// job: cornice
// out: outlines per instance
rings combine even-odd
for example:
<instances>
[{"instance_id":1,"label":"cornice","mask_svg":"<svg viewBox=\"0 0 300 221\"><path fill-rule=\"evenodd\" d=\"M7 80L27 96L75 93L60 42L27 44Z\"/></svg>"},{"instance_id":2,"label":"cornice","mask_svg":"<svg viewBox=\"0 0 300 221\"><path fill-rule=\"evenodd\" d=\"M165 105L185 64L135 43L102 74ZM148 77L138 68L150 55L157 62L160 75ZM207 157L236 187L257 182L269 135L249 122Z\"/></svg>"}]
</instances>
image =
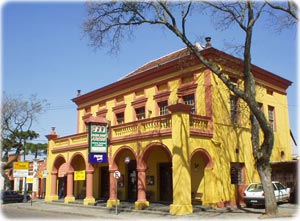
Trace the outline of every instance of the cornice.
<instances>
[{"instance_id":1,"label":"cornice","mask_svg":"<svg viewBox=\"0 0 300 221\"><path fill-rule=\"evenodd\" d=\"M146 82L170 73L182 70L183 64L187 64L183 67L186 68L192 67L201 64L197 58L194 54L188 54L178 58L153 67L135 75L115 82L111 84L72 99L72 101L78 105L78 106L87 102L89 102L100 97L104 97L115 92L117 87L119 92L120 91L124 90L142 83L142 82ZM214 48L209 48L200 52L202 56L211 61L231 68L239 70L243 70L244 65L242 60L231 55L225 53ZM252 64L252 71L256 79L262 81L269 82L270 84L283 89L284 92L292 83L292 82Z\"/></svg>"}]
</instances>

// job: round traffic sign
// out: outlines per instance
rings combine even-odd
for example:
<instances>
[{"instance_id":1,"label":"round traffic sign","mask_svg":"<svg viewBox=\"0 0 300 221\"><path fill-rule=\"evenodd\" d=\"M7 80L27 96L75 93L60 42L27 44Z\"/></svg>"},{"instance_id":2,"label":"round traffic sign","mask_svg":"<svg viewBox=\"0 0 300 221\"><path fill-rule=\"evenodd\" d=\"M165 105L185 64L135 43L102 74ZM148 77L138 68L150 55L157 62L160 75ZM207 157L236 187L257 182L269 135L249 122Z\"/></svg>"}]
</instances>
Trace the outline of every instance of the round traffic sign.
<instances>
[{"instance_id":1,"label":"round traffic sign","mask_svg":"<svg viewBox=\"0 0 300 221\"><path fill-rule=\"evenodd\" d=\"M121 175L120 171L116 170L118 171L115 171L113 175L115 179L119 179L121 176Z\"/></svg>"}]
</instances>

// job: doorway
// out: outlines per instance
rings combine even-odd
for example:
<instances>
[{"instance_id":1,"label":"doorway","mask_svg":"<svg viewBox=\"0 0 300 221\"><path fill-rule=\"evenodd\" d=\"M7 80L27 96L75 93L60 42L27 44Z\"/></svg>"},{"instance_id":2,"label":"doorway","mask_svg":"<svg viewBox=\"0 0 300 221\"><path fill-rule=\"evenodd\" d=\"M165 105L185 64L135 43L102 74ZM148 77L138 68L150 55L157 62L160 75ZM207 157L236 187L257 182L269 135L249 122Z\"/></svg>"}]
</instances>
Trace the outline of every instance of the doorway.
<instances>
[{"instance_id":1,"label":"doorway","mask_svg":"<svg viewBox=\"0 0 300 221\"><path fill-rule=\"evenodd\" d=\"M104 166L106 167L101 167L101 176L100 180L101 186L101 191L100 195L101 199L106 200L109 198L109 182L110 176L108 166Z\"/></svg>"},{"instance_id":2,"label":"doorway","mask_svg":"<svg viewBox=\"0 0 300 221\"><path fill-rule=\"evenodd\" d=\"M127 165L128 171L128 178L127 176L128 182L128 189L127 191L128 201L136 201L137 199L137 175L136 164L136 160L131 160L129 164Z\"/></svg>"},{"instance_id":3,"label":"doorway","mask_svg":"<svg viewBox=\"0 0 300 221\"><path fill-rule=\"evenodd\" d=\"M160 163L159 167L160 175L160 201L167 202L172 202L173 200L173 194L172 169L172 163Z\"/></svg>"},{"instance_id":4,"label":"doorway","mask_svg":"<svg viewBox=\"0 0 300 221\"><path fill-rule=\"evenodd\" d=\"M63 177L59 177L58 180L58 193L59 199L64 198L66 196L67 182L67 177L65 176Z\"/></svg>"}]
</instances>

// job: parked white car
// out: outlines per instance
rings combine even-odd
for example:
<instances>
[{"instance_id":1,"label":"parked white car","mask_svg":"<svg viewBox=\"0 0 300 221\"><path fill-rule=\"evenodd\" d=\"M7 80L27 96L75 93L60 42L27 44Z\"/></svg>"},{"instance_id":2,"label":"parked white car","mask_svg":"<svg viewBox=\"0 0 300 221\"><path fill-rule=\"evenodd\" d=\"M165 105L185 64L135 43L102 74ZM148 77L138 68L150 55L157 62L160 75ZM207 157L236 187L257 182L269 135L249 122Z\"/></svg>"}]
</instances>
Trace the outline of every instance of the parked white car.
<instances>
[{"instance_id":1,"label":"parked white car","mask_svg":"<svg viewBox=\"0 0 300 221\"><path fill-rule=\"evenodd\" d=\"M254 204L264 205L265 201L264 191L263 188L262 183L250 183L244 192L244 200L247 206L247 207L251 207ZM274 192L275 196L277 202L289 201L290 195L290 188L287 188L279 182L275 181L273 181Z\"/></svg>"}]
</instances>

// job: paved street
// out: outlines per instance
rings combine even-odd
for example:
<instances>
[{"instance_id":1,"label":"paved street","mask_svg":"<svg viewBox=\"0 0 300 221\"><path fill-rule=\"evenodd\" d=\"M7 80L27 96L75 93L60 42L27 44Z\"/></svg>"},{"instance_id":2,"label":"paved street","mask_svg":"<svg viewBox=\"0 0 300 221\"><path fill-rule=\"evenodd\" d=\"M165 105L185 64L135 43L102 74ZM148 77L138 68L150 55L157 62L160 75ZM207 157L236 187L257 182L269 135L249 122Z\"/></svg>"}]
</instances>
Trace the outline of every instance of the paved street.
<instances>
[{"instance_id":1,"label":"paved street","mask_svg":"<svg viewBox=\"0 0 300 221\"><path fill-rule=\"evenodd\" d=\"M107 208L102 204L95 206L92 205L88 206L84 206L78 203L72 204L64 204L59 202L51 203L47 203L41 200L37 200L30 203L17 203L1 205L2 216L2 220L10 220L8 221L24 219L51 219L55 220L72 219L82 219L86 220L105 219L111 220L118 219L135 220L139 219L180 220L197 220L201 219L210 220L226 220L239 219L250 220L257 219L264 213L264 208L247 208L237 209L236 207L232 207L220 209L215 209L207 207L203 207L199 206L195 208L193 214L182 216L173 216L168 213L168 205L158 204L152 204L150 209L139 211L129 208L134 204L122 203L117 215L114 208L110 209ZM295 205L285 203L287 204L280 204L279 207L280 214L282 214L282 218L278 218L281 220L296 220L297 216L299 219L299 207Z\"/></svg>"}]
</instances>

